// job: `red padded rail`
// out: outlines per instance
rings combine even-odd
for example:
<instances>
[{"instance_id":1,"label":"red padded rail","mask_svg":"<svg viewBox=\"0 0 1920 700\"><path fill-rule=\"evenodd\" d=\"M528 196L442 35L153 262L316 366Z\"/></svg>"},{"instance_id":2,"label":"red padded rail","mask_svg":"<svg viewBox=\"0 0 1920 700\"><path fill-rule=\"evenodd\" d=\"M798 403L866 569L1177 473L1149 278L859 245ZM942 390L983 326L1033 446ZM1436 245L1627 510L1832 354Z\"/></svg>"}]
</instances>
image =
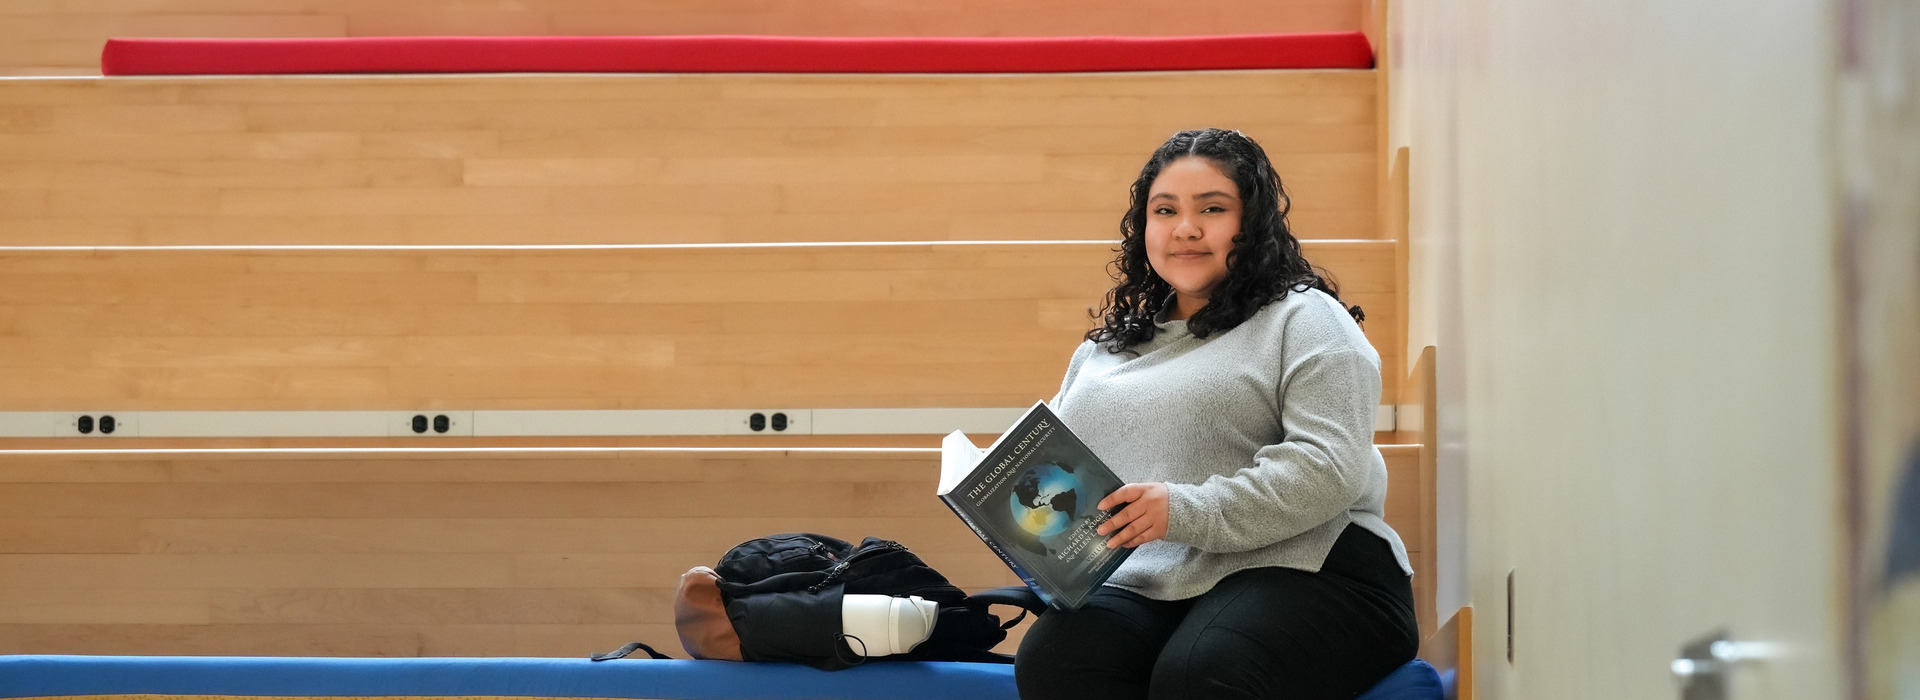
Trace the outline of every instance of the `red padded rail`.
<instances>
[{"instance_id":1,"label":"red padded rail","mask_svg":"<svg viewBox=\"0 0 1920 700\"><path fill-rule=\"evenodd\" d=\"M902 73L1006 73L1258 69L1371 68L1373 61L1371 46L1360 32L1342 33L1181 37L903 38L747 36L398 37L231 39L120 38L108 40L101 60L105 75L575 72Z\"/></svg>"}]
</instances>

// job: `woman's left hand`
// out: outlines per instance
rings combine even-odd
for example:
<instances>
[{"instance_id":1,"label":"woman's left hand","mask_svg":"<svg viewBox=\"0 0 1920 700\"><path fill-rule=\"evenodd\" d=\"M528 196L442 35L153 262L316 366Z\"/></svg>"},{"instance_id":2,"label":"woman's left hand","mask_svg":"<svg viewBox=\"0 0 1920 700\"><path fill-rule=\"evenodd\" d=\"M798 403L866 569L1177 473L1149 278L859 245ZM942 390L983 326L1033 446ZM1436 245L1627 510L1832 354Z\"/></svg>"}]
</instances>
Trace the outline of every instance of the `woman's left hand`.
<instances>
[{"instance_id":1,"label":"woman's left hand","mask_svg":"<svg viewBox=\"0 0 1920 700\"><path fill-rule=\"evenodd\" d=\"M1097 529L1097 534L1108 535L1107 547L1135 547L1166 537L1169 515L1169 493L1166 483L1153 482L1125 484L1097 504L1100 510L1106 511L1123 504L1129 504Z\"/></svg>"}]
</instances>

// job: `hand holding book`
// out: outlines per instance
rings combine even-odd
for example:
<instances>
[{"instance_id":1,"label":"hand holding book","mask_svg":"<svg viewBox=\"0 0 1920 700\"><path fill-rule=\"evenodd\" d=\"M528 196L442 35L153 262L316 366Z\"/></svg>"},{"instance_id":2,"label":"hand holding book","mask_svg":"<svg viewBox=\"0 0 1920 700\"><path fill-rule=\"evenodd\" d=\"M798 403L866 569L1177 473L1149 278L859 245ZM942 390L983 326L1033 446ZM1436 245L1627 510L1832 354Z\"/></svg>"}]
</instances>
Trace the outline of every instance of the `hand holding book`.
<instances>
[{"instance_id":1,"label":"hand holding book","mask_svg":"<svg viewBox=\"0 0 1920 700\"><path fill-rule=\"evenodd\" d=\"M1097 529L1098 534L1107 536L1106 544L1108 548L1122 547L1132 548L1166 537L1170 511L1168 487L1164 482L1124 484L1097 504L1099 510L1110 512L1123 505L1117 512Z\"/></svg>"}]
</instances>

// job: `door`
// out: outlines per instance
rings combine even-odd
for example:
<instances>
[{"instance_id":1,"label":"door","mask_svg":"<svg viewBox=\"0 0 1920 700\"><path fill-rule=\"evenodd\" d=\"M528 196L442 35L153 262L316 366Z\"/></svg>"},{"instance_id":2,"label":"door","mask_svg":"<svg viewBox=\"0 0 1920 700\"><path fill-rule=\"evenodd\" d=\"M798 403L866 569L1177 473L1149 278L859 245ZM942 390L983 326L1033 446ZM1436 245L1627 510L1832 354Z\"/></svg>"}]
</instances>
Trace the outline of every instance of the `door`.
<instances>
[{"instance_id":1,"label":"door","mask_svg":"<svg viewBox=\"0 0 1920 700\"><path fill-rule=\"evenodd\" d=\"M1675 670L1722 670L1675 660L1710 658L1717 637L1728 663L1719 679L1721 697L1748 700L1844 699L1847 594L1842 333L1833 93L1837 4L1829 1L1648 0L1537 3L1463 2L1399 4L1395 129L1412 150L1413 293L1457 301L1457 309L1438 309L1440 479L1465 483L1457 514L1466 534L1433 575L1455 578L1474 608L1477 698L1532 700L1705 697Z\"/></svg>"}]
</instances>

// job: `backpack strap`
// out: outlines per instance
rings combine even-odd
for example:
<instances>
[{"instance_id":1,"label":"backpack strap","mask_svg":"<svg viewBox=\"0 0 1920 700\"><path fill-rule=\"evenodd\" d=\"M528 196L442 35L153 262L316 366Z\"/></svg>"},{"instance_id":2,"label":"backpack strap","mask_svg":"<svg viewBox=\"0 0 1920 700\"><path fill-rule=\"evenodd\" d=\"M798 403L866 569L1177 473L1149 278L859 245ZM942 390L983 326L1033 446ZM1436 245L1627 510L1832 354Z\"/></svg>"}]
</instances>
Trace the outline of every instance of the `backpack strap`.
<instances>
[{"instance_id":1,"label":"backpack strap","mask_svg":"<svg viewBox=\"0 0 1920 700\"><path fill-rule=\"evenodd\" d=\"M616 650L591 656L590 661L597 662L623 658L633 653L637 650L644 650L653 659L665 660L673 658L659 652L643 642L636 641L627 644Z\"/></svg>"},{"instance_id":2,"label":"backpack strap","mask_svg":"<svg viewBox=\"0 0 1920 700\"><path fill-rule=\"evenodd\" d=\"M991 605L1009 605L1021 608L1022 612L1017 616L1001 625L1001 629L1010 629L1023 620L1029 611L1037 615L1044 613L1049 608L1032 590L1022 584L1021 586L1008 586L991 589L970 595L963 602L967 607L984 611Z\"/></svg>"}]
</instances>

